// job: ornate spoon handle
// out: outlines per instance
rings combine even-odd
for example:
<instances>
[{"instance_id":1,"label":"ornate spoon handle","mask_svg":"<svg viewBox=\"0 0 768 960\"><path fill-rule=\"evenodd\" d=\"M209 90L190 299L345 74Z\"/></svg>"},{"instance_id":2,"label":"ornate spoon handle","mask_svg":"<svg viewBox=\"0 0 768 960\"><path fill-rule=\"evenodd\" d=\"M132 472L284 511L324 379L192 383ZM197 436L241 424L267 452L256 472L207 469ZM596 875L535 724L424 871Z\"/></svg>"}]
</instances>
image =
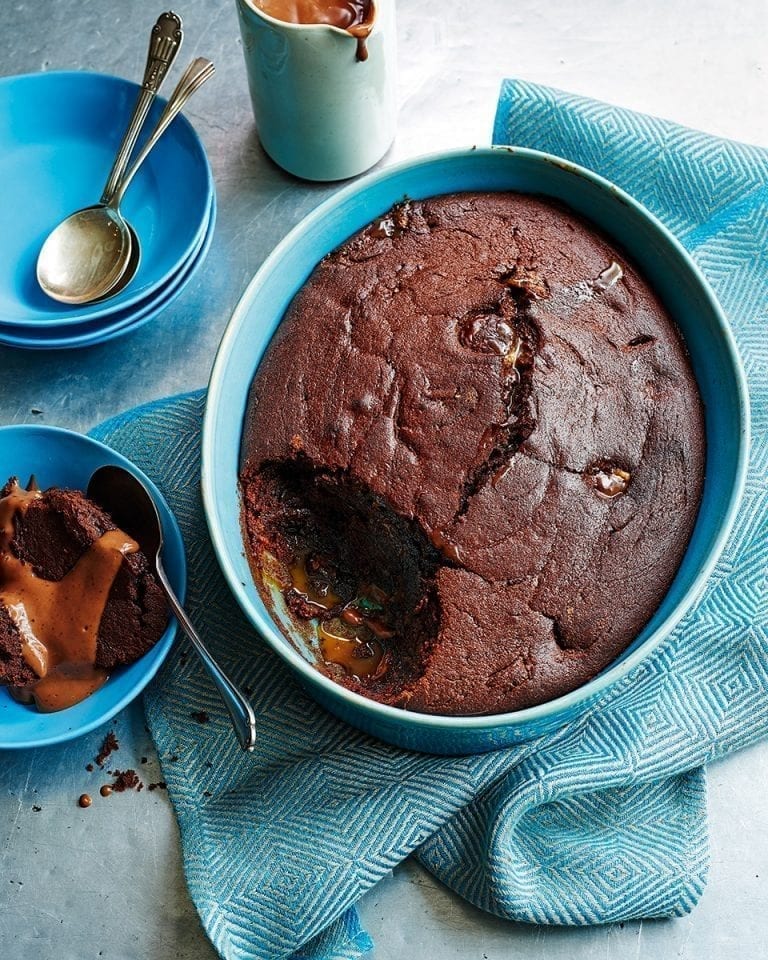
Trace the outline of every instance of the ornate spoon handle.
<instances>
[{"instance_id":1,"label":"ornate spoon handle","mask_svg":"<svg viewBox=\"0 0 768 960\"><path fill-rule=\"evenodd\" d=\"M118 186L111 201L111 206L118 207L124 193L131 181L149 153L192 94L215 73L214 64L206 58L198 57L193 60L184 72L166 105L154 129Z\"/></svg>"},{"instance_id":2,"label":"ornate spoon handle","mask_svg":"<svg viewBox=\"0 0 768 960\"><path fill-rule=\"evenodd\" d=\"M110 204L118 184L126 168L128 161L153 100L178 52L183 39L182 22L179 16L170 11L160 15L152 30L141 92L137 100L132 116L101 196L101 203Z\"/></svg>"}]
</instances>

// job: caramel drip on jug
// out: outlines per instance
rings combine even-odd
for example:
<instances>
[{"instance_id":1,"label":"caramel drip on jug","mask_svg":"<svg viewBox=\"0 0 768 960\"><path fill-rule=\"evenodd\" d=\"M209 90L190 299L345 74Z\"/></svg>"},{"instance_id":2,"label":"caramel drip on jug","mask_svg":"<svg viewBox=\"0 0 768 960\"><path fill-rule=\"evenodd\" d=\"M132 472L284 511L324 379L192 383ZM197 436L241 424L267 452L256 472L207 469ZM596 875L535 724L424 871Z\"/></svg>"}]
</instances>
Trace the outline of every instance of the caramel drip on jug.
<instances>
[{"instance_id":1,"label":"caramel drip on jug","mask_svg":"<svg viewBox=\"0 0 768 960\"><path fill-rule=\"evenodd\" d=\"M366 41L373 28L375 13L374 0L254 0L255 5L265 13L274 18L288 23L303 24L323 24L344 30L357 39L357 60L364 61L368 56Z\"/></svg>"},{"instance_id":2,"label":"caramel drip on jug","mask_svg":"<svg viewBox=\"0 0 768 960\"><path fill-rule=\"evenodd\" d=\"M39 679L25 687L13 691L17 698L26 702L34 700L41 711L52 712L75 704L97 690L107 680L107 672L96 666L98 631L109 594L125 555L137 552L140 546L121 530L110 530L92 543L61 581L49 581L37 576L31 566L15 556L10 548L15 532L15 519L26 512L32 502L42 496L38 489L24 490L15 483L9 494L0 500L0 602L4 605L20 634L23 658Z\"/></svg>"}]
</instances>

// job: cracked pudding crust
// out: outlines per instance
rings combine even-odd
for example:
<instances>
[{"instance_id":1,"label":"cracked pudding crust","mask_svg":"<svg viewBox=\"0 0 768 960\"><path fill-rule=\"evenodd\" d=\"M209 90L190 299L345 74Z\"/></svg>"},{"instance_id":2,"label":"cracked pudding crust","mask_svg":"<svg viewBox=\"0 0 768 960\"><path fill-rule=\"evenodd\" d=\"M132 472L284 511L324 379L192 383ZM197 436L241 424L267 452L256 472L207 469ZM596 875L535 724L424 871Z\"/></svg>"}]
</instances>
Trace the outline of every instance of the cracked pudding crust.
<instances>
[{"instance_id":1,"label":"cracked pudding crust","mask_svg":"<svg viewBox=\"0 0 768 960\"><path fill-rule=\"evenodd\" d=\"M563 207L536 197L512 194L460 194L400 205L323 259L294 300L254 378L246 417L241 477L244 534L257 585L270 604L276 589L318 650L318 667L343 685L383 702L422 712L458 715L504 712L544 702L582 685L617 657L647 623L674 578L695 521L702 490L705 448L702 406L684 345L667 312L631 263L593 227Z\"/></svg>"}]
</instances>

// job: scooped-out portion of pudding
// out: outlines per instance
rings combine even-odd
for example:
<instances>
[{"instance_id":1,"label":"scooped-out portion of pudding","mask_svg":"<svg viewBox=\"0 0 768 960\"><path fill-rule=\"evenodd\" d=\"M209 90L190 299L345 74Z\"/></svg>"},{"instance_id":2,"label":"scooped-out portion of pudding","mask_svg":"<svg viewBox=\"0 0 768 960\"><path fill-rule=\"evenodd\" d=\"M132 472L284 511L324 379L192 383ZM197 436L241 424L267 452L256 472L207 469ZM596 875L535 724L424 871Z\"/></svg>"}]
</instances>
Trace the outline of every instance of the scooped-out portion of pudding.
<instances>
[{"instance_id":1,"label":"scooped-out portion of pudding","mask_svg":"<svg viewBox=\"0 0 768 960\"><path fill-rule=\"evenodd\" d=\"M660 300L625 255L582 217L544 198L512 193L467 193L402 203L323 259L294 298L253 380L244 426L240 477L244 539L257 586L280 622L301 633L315 652L317 668L359 694L406 709L447 716L515 711L555 698L587 682L620 655L647 624L674 579L696 520L704 478L705 434L701 399L682 338Z\"/></svg>"},{"instance_id":2,"label":"scooped-out portion of pudding","mask_svg":"<svg viewBox=\"0 0 768 960\"><path fill-rule=\"evenodd\" d=\"M165 598L139 545L113 523L107 514L80 491L52 488L41 492L33 482L25 489L12 477L0 491L0 685L8 686L12 695L23 702L34 703L45 713L75 705L100 687L115 668L135 662L155 644L166 629L168 613Z\"/></svg>"}]
</instances>

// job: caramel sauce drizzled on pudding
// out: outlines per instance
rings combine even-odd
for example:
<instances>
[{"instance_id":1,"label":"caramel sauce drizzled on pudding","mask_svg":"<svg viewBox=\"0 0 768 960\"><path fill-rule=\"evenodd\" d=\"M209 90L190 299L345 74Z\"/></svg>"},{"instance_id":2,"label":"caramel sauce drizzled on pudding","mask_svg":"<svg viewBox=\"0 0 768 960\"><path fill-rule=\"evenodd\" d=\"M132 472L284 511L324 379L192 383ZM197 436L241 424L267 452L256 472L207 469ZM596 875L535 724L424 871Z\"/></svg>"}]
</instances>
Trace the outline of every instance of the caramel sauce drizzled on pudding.
<instances>
[{"instance_id":1,"label":"caramel sauce drizzled on pudding","mask_svg":"<svg viewBox=\"0 0 768 960\"><path fill-rule=\"evenodd\" d=\"M138 544L119 529L106 532L92 544L62 580L52 582L36 576L31 566L14 556L10 549L16 515L25 513L30 502L43 496L39 490L23 490L15 483L9 494L0 501L0 599L8 611L22 638L22 656L39 679L28 685L19 694L32 697L41 711L50 712L73 705L92 693L106 681L108 674L96 666L96 637L108 595L125 555L139 550Z\"/></svg>"},{"instance_id":2,"label":"caramel sauce drizzled on pudding","mask_svg":"<svg viewBox=\"0 0 768 960\"><path fill-rule=\"evenodd\" d=\"M364 61L368 56L366 41L373 28L375 13L374 0L254 0L255 5L264 12L275 19L294 24L315 24L332 26L346 31L357 39L357 60Z\"/></svg>"},{"instance_id":3,"label":"caramel sauce drizzled on pudding","mask_svg":"<svg viewBox=\"0 0 768 960\"><path fill-rule=\"evenodd\" d=\"M24 489L15 481L8 482L0 499L0 679L9 686L12 696L24 703L35 703L40 712L52 712L77 704L104 684L114 666L137 659L163 632L165 617L164 603L157 606L159 587L147 578L146 560L135 540L112 524L106 514L76 491ZM152 616L132 615L127 603L138 600L148 608ZM67 539L66 533L85 541L74 547ZM122 595L105 615L113 593ZM147 629L146 637L134 636L136 626ZM117 609L125 616L125 622L118 622Z\"/></svg>"}]
</instances>

